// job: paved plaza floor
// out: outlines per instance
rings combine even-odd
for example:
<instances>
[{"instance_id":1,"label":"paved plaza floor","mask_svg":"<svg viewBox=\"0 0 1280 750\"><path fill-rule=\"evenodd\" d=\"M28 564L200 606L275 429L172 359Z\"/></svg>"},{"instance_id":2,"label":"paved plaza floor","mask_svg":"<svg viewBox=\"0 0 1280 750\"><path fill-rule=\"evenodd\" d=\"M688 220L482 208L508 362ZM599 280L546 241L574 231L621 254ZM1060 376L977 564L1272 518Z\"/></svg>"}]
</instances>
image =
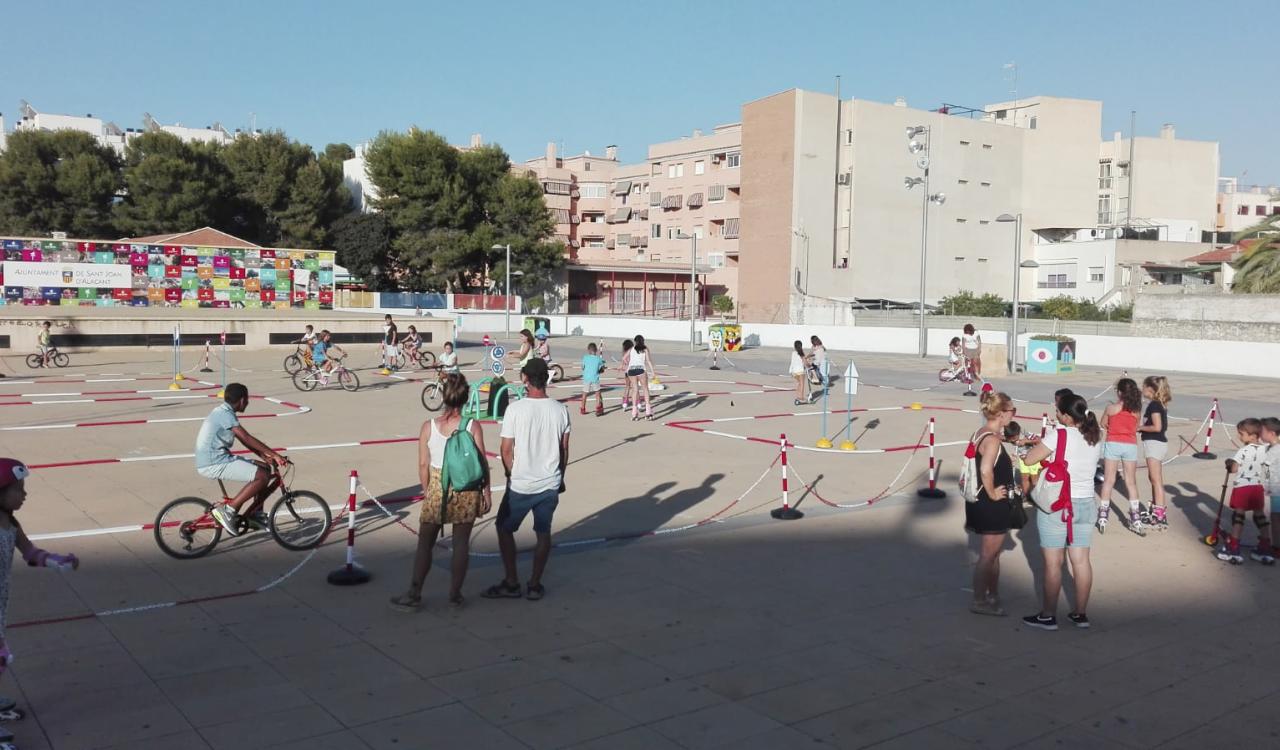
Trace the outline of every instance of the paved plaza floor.
<instances>
[{"instance_id":1,"label":"paved plaza floor","mask_svg":"<svg viewBox=\"0 0 1280 750\"><path fill-rule=\"evenodd\" d=\"M195 475L190 454L200 419L213 407L222 372L198 373L189 353L183 392L169 391L168 352L74 354L69 369L31 373L10 355L0 365L0 452L35 466L20 521L47 549L80 555L79 572L14 568L6 634L17 660L0 680L0 692L18 698L29 714L11 726L22 748L661 748L970 747L1081 748L1274 746L1280 736L1280 568L1219 563L1200 539L1211 527L1223 478L1222 462L1188 458L1215 396L1225 421L1280 411L1280 381L1172 374L1171 439L1183 454L1166 467L1171 529L1141 538L1114 524L1094 545L1095 582L1089 631L1030 632L1018 619L1037 610L1041 562L1034 524L1014 534L1002 559L1002 592L1010 618L979 617L967 611L973 554L955 484L959 456L978 419L960 386L937 384L938 359L856 354L862 380L849 415L837 380L824 429L837 444L851 432L859 451L817 450L824 423L818 407L793 407L784 350L751 350L710 372L704 353L661 341L652 347L666 390L655 396L655 421L633 422L609 390L605 417L580 416L573 404L571 457L543 601L481 599L479 593L502 576L491 518L476 525L465 607L446 606L449 551L438 547L421 613L405 615L386 606L408 583L419 507L402 501L359 509L357 555L374 577L366 586L337 589L324 579L343 562L345 534L335 532L315 554L285 551L263 533L223 542L206 558L181 562L163 555L146 526L173 497L216 494L216 485ZM227 375L257 394L244 425L270 445L286 448L298 467L293 487L316 490L335 506L345 502L351 469L378 498L399 499L417 492L415 437L427 414L418 400L426 373L378 374L373 347L350 347L363 388L299 393L279 368L286 351L233 353ZM1023 427L1036 431L1054 389L1071 386L1101 409L1118 372L1086 369L1070 375L1000 377L995 384L1016 397ZM917 498L927 481L928 451L917 447L935 418L944 500ZM560 338L553 345L571 379L550 391L557 399L577 396L581 338ZM794 522L771 519L782 492L777 440L789 438L790 499L806 516ZM473 345L460 350L469 377L478 376L485 350ZM1212 448L1224 459L1235 431L1217 423ZM497 450L497 426L485 426L488 448ZM851 355L833 351L834 369L843 370Z\"/></svg>"}]
</instances>

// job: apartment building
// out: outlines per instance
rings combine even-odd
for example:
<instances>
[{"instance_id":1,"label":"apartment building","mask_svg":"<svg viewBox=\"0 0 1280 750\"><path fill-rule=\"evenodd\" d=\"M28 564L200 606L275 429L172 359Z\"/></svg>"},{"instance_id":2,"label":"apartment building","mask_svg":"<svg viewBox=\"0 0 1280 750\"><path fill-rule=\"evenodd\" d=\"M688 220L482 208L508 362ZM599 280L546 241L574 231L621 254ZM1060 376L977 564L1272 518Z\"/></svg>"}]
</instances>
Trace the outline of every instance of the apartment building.
<instances>
[{"instance_id":1,"label":"apartment building","mask_svg":"<svg viewBox=\"0 0 1280 750\"><path fill-rule=\"evenodd\" d=\"M1275 215L1280 215L1280 186L1240 185L1238 178L1219 178L1218 183L1218 191L1216 207L1216 227L1218 231L1233 234L1249 228Z\"/></svg>"},{"instance_id":2,"label":"apartment building","mask_svg":"<svg viewBox=\"0 0 1280 750\"><path fill-rule=\"evenodd\" d=\"M146 132L162 131L170 133L187 142L211 142L223 144L230 143L241 131L229 132L218 122L204 128L185 127L180 124L164 125L155 120L148 112L143 114L143 128L121 128L113 122L105 121L90 114L83 116L65 115L40 112L23 100L20 104L19 118L14 125L14 132L26 130L74 130L87 133L123 157L128 141ZM0 150L4 149L7 139L4 120L0 115Z\"/></svg>"},{"instance_id":3,"label":"apartment building","mask_svg":"<svg viewBox=\"0 0 1280 750\"><path fill-rule=\"evenodd\" d=\"M588 154L559 158L555 144L548 144L547 153L518 167L542 182L547 202L556 222L556 235L566 246L568 257L568 294L570 311L606 313L643 312L660 316L685 317L691 297L705 307L716 294L736 295L741 150L740 125L719 126L707 135L697 130L689 137L649 146L647 160L633 165L620 164L615 147L607 147L603 156Z\"/></svg>"},{"instance_id":4,"label":"apartment building","mask_svg":"<svg viewBox=\"0 0 1280 750\"><path fill-rule=\"evenodd\" d=\"M1214 232L1217 224L1217 186L1220 163L1218 143L1178 139L1173 124L1164 124L1158 137L1123 138L1117 131L1111 140L1102 141L1099 148L1098 197L1097 227L1127 227L1153 239L1181 242L1201 242L1204 232Z\"/></svg>"}]
</instances>

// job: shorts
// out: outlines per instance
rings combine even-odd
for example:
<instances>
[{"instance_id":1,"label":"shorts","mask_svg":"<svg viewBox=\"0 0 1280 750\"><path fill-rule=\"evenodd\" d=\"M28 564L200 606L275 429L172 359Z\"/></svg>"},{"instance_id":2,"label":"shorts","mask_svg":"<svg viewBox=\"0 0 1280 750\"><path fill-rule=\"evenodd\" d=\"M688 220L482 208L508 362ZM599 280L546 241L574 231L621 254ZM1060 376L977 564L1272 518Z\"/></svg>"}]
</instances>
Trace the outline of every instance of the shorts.
<instances>
[{"instance_id":1,"label":"shorts","mask_svg":"<svg viewBox=\"0 0 1280 750\"><path fill-rule=\"evenodd\" d=\"M1017 468L1020 474L1034 476L1038 476L1042 469L1042 465L1040 462L1036 462L1030 465L1024 463L1020 456L1017 460Z\"/></svg>"},{"instance_id":2,"label":"shorts","mask_svg":"<svg viewBox=\"0 0 1280 750\"><path fill-rule=\"evenodd\" d=\"M601 388L599 381L591 382L584 381L582 385L582 394L588 394L599 393Z\"/></svg>"},{"instance_id":3,"label":"shorts","mask_svg":"<svg viewBox=\"0 0 1280 750\"><path fill-rule=\"evenodd\" d=\"M255 480L260 466L255 462L240 456L236 456L225 462L197 468L197 473L201 476L208 479L246 483Z\"/></svg>"},{"instance_id":4,"label":"shorts","mask_svg":"<svg viewBox=\"0 0 1280 750\"><path fill-rule=\"evenodd\" d=\"M1092 533L1097 514L1097 501L1092 497L1087 498L1072 498L1073 519L1072 526L1072 541L1069 546L1073 548L1087 548L1091 546ZM1059 549L1067 547L1066 536L1067 528L1062 519L1062 512L1046 513L1036 510L1036 524L1040 539L1040 547L1048 549Z\"/></svg>"},{"instance_id":5,"label":"shorts","mask_svg":"<svg viewBox=\"0 0 1280 750\"><path fill-rule=\"evenodd\" d=\"M1112 460L1132 462L1136 462L1138 457L1137 447L1136 443L1125 443L1106 441L1103 446L1102 457L1106 460Z\"/></svg>"},{"instance_id":6,"label":"shorts","mask_svg":"<svg viewBox=\"0 0 1280 750\"><path fill-rule=\"evenodd\" d=\"M483 498L482 490L455 491L450 493L447 503L444 501L441 483L441 469L430 467L430 487L424 497L420 517L420 524L450 524L471 523L481 516L480 509Z\"/></svg>"},{"instance_id":7,"label":"shorts","mask_svg":"<svg viewBox=\"0 0 1280 750\"><path fill-rule=\"evenodd\" d=\"M1153 460L1162 461L1166 458L1168 451L1168 443L1163 441L1149 440L1142 440L1143 452L1147 460Z\"/></svg>"},{"instance_id":8,"label":"shorts","mask_svg":"<svg viewBox=\"0 0 1280 750\"><path fill-rule=\"evenodd\" d=\"M1266 496L1262 485L1246 485L1236 487L1232 490L1228 505L1232 510L1243 511L1250 511L1258 513L1264 512L1265 508Z\"/></svg>"},{"instance_id":9,"label":"shorts","mask_svg":"<svg viewBox=\"0 0 1280 750\"><path fill-rule=\"evenodd\" d=\"M646 373L644 368L631 368L626 371L626 377L637 377L642 376Z\"/></svg>"},{"instance_id":10,"label":"shorts","mask_svg":"<svg viewBox=\"0 0 1280 750\"><path fill-rule=\"evenodd\" d=\"M531 494L520 493L507 489L501 502L495 521L498 530L509 533L513 533L518 530L526 516L532 511L534 518L533 528L535 532L549 534L554 513L558 503L559 491L552 490Z\"/></svg>"},{"instance_id":11,"label":"shorts","mask_svg":"<svg viewBox=\"0 0 1280 750\"><path fill-rule=\"evenodd\" d=\"M981 353L981 349L965 349L964 354L968 359L973 360L980 359Z\"/></svg>"}]
</instances>

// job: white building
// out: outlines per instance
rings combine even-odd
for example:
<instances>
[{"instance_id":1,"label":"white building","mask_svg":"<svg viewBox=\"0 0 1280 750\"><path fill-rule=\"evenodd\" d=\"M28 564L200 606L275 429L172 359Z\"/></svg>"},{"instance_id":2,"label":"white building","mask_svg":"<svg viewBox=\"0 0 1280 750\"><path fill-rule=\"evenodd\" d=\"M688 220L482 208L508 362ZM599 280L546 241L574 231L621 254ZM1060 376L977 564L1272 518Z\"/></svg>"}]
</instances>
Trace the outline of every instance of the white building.
<instances>
[{"instance_id":1,"label":"white building","mask_svg":"<svg viewBox=\"0 0 1280 750\"><path fill-rule=\"evenodd\" d=\"M241 132L230 133L218 123L202 128L189 128L180 124L162 125L148 114L143 114L144 128L121 128L113 122L105 121L90 114L83 116L63 115L40 112L23 100L20 104L20 117L14 124L14 132L25 130L73 130L87 133L122 156L129 141L145 132L159 131L168 132L187 142L211 142L223 144L230 143ZM7 138L2 117L0 117L0 151L4 148Z\"/></svg>"},{"instance_id":2,"label":"white building","mask_svg":"<svg viewBox=\"0 0 1280 750\"><path fill-rule=\"evenodd\" d=\"M1097 225L1101 227L1120 226L1153 229L1165 240L1197 243L1203 239L1202 232L1214 232L1217 224L1216 211L1219 165L1219 151L1217 142L1193 141L1176 138L1173 124L1164 124L1158 138L1140 137L1125 140L1118 131L1111 140L1100 143L1099 153Z\"/></svg>"},{"instance_id":3,"label":"white building","mask_svg":"<svg viewBox=\"0 0 1280 750\"><path fill-rule=\"evenodd\" d=\"M1218 182L1217 211L1217 231L1234 234L1249 228L1261 222L1271 215L1280 215L1280 186L1239 185L1238 178L1220 178Z\"/></svg>"}]
</instances>

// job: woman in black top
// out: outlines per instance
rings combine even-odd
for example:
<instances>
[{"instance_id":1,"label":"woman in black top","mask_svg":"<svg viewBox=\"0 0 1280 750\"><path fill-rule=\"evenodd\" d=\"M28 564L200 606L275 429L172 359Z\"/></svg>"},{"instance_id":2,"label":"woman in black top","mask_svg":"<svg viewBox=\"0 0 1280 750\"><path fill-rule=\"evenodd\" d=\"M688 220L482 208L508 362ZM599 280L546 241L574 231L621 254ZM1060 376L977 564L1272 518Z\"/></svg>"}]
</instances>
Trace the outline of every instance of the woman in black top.
<instances>
[{"instance_id":1,"label":"woman in black top","mask_svg":"<svg viewBox=\"0 0 1280 750\"><path fill-rule=\"evenodd\" d=\"M982 394L982 413L986 421L973 438L979 472L979 488L976 501L965 504L966 529L979 536L980 549L973 579L973 599L969 610L977 614L1005 616L998 597L999 556L1007 540L1010 527L1010 491L1015 479L1014 464L1002 444L1004 429L1014 417L1014 407L1007 394L988 391Z\"/></svg>"},{"instance_id":2,"label":"woman in black top","mask_svg":"<svg viewBox=\"0 0 1280 750\"><path fill-rule=\"evenodd\" d=\"M1166 514L1166 498L1163 484L1162 465L1168 451L1167 430L1168 423L1167 406L1171 400L1171 391L1166 377L1160 376L1149 376L1143 381L1142 394L1148 401L1138 433L1141 439L1152 490L1153 501L1150 513L1141 518L1144 524L1156 530L1164 530L1168 528Z\"/></svg>"}]
</instances>

